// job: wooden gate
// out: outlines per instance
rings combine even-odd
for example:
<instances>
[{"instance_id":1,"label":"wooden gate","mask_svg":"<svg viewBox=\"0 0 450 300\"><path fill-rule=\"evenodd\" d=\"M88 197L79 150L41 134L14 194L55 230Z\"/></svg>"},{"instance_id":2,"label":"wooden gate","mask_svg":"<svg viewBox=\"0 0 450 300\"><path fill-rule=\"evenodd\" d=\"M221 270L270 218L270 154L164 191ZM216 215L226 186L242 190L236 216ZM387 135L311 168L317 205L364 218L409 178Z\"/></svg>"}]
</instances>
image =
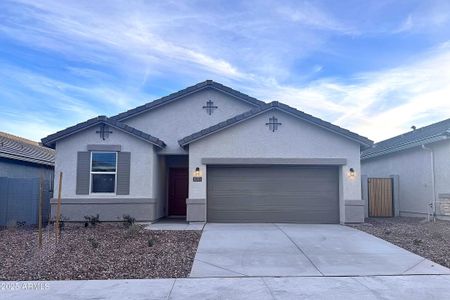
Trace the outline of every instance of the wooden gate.
<instances>
[{"instance_id":1,"label":"wooden gate","mask_svg":"<svg viewBox=\"0 0 450 300\"><path fill-rule=\"evenodd\" d=\"M393 217L393 187L392 178L368 178L369 210L369 217Z\"/></svg>"}]
</instances>

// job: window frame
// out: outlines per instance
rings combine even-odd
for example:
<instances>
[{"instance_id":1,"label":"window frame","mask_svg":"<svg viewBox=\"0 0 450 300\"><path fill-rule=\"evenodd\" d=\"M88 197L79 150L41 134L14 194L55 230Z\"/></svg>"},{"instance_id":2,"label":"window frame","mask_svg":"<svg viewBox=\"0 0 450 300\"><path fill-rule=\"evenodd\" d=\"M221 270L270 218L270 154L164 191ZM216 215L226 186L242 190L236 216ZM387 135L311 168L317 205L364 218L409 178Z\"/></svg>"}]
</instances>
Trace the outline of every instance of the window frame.
<instances>
[{"instance_id":1,"label":"window frame","mask_svg":"<svg viewBox=\"0 0 450 300\"><path fill-rule=\"evenodd\" d=\"M90 175L89 186L89 195L95 195L99 196L104 195L116 195L117 191L117 174L118 156L118 152L116 151L90 151L90 170L89 177ZM93 154L95 153L102 153L115 154L115 172L104 172L92 171L92 164ZM93 176L96 174L111 174L115 175L114 186L114 192L92 192Z\"/></svg>"}]
</instances>

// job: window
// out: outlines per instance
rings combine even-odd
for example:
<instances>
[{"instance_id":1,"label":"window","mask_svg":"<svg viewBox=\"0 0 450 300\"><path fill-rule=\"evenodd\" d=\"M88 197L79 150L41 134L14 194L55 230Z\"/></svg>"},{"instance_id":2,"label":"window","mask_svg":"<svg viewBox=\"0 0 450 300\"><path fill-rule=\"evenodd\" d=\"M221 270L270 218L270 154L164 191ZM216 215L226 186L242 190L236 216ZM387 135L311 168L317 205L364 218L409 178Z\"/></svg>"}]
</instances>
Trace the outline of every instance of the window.
<instances>
[{"instance_id":1,"label":"window","mask_svg":"<svg viewBox=\"0 0 450 300\"><path fill-rule=\"evenodd\" d=\"M115 193L116 179L116 172L117 152L91 152L91 193Z\"/></svg>"}]
</instances>

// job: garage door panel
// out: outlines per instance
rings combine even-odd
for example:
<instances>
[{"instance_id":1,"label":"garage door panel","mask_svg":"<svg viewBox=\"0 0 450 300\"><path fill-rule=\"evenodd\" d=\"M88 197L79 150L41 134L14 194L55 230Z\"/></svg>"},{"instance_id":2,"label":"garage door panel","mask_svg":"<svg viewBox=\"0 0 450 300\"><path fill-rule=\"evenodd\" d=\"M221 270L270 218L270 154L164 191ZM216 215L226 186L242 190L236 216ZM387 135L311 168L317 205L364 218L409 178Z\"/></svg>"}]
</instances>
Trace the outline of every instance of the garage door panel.
<instances>
[{"instance_id":1,"label":"garage door panel","mask_svg":"<svg viewBox=\"0 0 450 300\"><path fill-rule=\"evenodd\" d=\"M310 223L339 223L338 186L338 173L336 167L275 166L253 167L214 167L208 167L208 195L207 206L209 222L287 222Z\"/></svg>"}]
</instances>

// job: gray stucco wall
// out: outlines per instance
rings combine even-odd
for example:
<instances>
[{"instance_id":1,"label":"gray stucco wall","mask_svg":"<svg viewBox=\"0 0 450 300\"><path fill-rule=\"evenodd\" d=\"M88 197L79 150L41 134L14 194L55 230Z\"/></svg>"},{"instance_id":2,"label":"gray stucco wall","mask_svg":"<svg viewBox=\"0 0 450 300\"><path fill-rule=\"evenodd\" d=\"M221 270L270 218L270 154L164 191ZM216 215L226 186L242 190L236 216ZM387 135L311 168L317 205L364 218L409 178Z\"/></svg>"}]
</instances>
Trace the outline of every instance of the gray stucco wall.
<instances>
[{"instance_id":1,"label":"gray stucco wall","mask_svg":"<svg viewBox=\"0 0 450 300\"><path fill-rule=\"evenodd\" d=\"M372 177L388 177L392 175L398 175L399 213L405 216L424 216L427 212L428 205L434 201L433 190L432 167L432 162L431 151L417 147L416 148L407 150L373 159L365 160L362 161L362 174ZM443 141L426 146L433 149L435 164L435 181L436 199L439 200L439 194L450 193L450 141Z\"/></svg>"},{"instance_id":2,"label":"gray stucco wall","mask_svg":"<svg viewBox=\"0 0 450 300\"><path fill-rule=\"evenodd\" d=\"M146 198L154 198L152 175L154 171L153 167L155 158L153 145L152 145L113 128L109 128L114 132L104 142L96 132L99 128L96 126L57 142L56 147L55 190L58 190L58 180L59 172L63 171L62 198L71 198L75 197L80 198L99 197L96 195L76 195L75 190L77 162L77 151L87 151L87 145L92 144L115 145L121 145L121 151L127 152L131 152L131 170L132 178L130 182L130 195L118 195L114 197L133 198L139 197Z\"/></svg>"},{"instance_id":3,"label":"gray stucco wall","mask_svg":"<svg viewBox=\"0 0 450 300\"><path fill-rule=\"evenodd\" d=\"M296 158L344 158L348 163L340 168L340 214L341 222L345 222L345 200L361 200L360 169L360 145L357 143L300 120L290 115L277 111L275 112L268 112L195 142L189 145L189 161L190 175L194 172L195 168L199 167L203 174L203 182L193 182L191 177L189 184L189 199L195 206L191 215L188 205L188 221L200 221L206 217L206 177L206 165L202 164L202 158ZM274 114L282 124L276 132L271 132L265 124ZM347 176L349 168L355 168L356 175L353 179ZM202 202L204 207L199 208Z\"/></svg>"},{"instance_id":4,"label":"gray stucco wall","mask_svg":"<svg viewBox=\"0 0 450 300\"><path fill-rule=\"evenodd\" d=\"M44 180L53 181L53 167L40 165L4 158L0 158L0 177L19 178L38 178L42 175Z\"/></svg>"},{"instance_id":5,"label":"gray stucco wall","mask_svg":"<svg viewBox=\"0 0 450 300\"><path fill-rule=\"evenodd\" d=\"M91 215L100 214L100 219L114 221L121 219L124 214L128 214L142 221L149 221L157 218L161 200L155 186L159 184L155 175L158 170L158 161L155 153L154 146L111 127L112 133L104 142L96 132L99 126L95 126L57 142L56 147L55 186L54 198L57 198L59 172L63 172L62 192L63 204L62 215L73 221L83 221L85 215ZM87 145L121 145L121 151L131 152L131 162L130 169L131 175L129 195L101 195L97 194L83 195L77 195L75 191L76 185L77 151L87 151ZM56 201L52 201L52 213L55 208ZM142 207L136 210L136 201L140 203L137 207Z\"/></svg>"},{"instance_id":6,"label":"gray stucco wall","mask_svg":"<svg viewBox=\"0 0 450 300\"><path fill-rule=\"evenodd\" d=\"M435 177L436 195L437 199L441 198L440 195L445 194L450 195L450 141L449 140L441 142L435 143L429 146L433 149L435 162Z\"/></svg>"},{"instance_id":7,"label":"gray stucco wall","mask_svg":"<svg viewBox=\"0 0 450 300\"><path fill-rule=\"evenodd\" d=\"M171 154L187 154L178 144L178 140L193 133L211 126L239 114L249 110L254 107L233 97L212 89L208 89L189 95L182 99L173 102L123 121L125 123L159 138L165 142L168 146L160 153ZM218 108L209 116L203 108L208 100L212 100Z\"/></svg>"},{"instance_id":8,"label":"gray stucco wall","mask_svg":"<svg viewBox=\"0 0 450 300\"><path fill-rule=\"evenodd\" d=\"M167 188L166 175L166 161L164 156L157 155L157 152L152 155L154 156L153 173L154 174L153 179L153 184L155 192L156 207L155 210L155 220L165 216L167 203L166 202L166 192Z\"/></svg>"}]
</instances>

